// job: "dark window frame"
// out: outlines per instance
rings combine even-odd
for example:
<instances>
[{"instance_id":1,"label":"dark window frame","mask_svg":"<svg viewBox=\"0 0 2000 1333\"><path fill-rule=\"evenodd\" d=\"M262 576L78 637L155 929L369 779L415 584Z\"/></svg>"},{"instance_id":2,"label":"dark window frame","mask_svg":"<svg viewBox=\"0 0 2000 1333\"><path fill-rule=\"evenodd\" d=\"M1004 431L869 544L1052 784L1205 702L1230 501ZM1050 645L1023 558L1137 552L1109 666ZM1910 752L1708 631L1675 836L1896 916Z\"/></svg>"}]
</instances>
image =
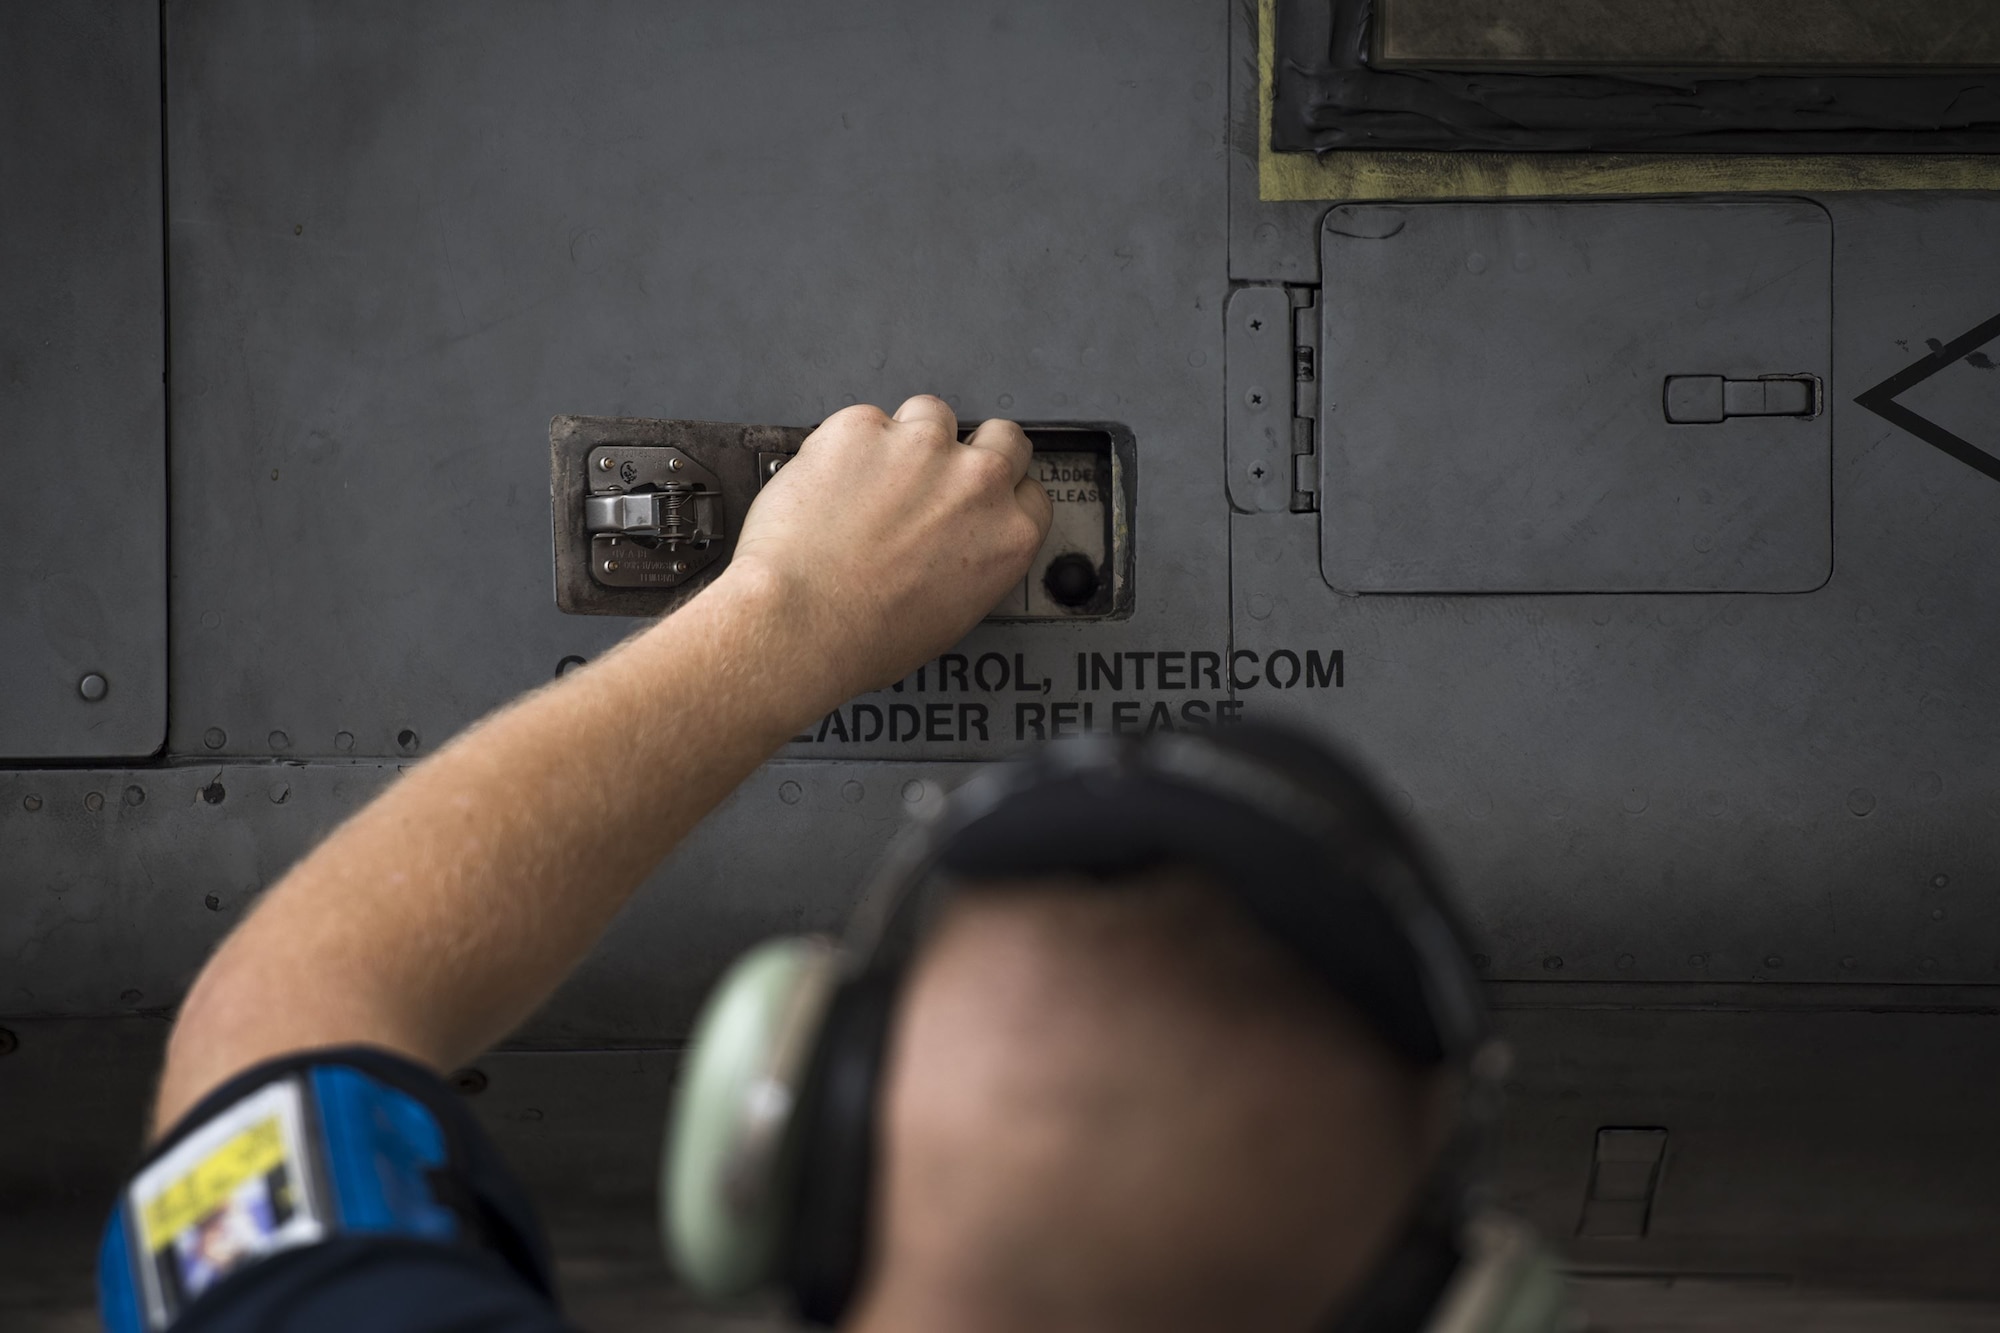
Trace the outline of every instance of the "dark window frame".
<instances>
[{"instance_id":1,"label":"dark window frame","mask_svg":"<svg viewBox=\"0 0 2000 1333\"><path fill-rule=\"evenodd\" d=\"M1549 71L1377 68L1370 61L1375 0L1277 0L1271 148L1294 152L1364 149L1527 152L1590 151L1735 154L2000 152L2000 70L1776 73L1717 69Z\"/></svg>"}]
</instances>

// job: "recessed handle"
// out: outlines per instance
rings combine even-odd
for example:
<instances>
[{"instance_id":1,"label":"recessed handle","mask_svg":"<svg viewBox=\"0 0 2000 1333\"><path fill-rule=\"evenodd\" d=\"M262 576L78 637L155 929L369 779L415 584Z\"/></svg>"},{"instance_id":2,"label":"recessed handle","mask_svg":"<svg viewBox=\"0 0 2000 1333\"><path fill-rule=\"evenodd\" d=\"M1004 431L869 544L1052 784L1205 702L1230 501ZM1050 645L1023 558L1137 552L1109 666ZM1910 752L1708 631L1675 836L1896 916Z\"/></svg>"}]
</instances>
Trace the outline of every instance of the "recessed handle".
<instances>
[{"instance_id":1,"label":"recessed handle","mask_svg":"<svg viewBox=\"0 0 2000 1333\"><path fill-rule=\"evenodd\" d=\"M1677 424L1715 424L1732 417L1763 417L1782 416L1808 418L1818 415L1820 404L1820 383L1817 377L1792 375L1765 376L1753 379L1730 379L1717 375L1668 376L1664 388L1665 420Z\"/></svg>"}]
</instances>

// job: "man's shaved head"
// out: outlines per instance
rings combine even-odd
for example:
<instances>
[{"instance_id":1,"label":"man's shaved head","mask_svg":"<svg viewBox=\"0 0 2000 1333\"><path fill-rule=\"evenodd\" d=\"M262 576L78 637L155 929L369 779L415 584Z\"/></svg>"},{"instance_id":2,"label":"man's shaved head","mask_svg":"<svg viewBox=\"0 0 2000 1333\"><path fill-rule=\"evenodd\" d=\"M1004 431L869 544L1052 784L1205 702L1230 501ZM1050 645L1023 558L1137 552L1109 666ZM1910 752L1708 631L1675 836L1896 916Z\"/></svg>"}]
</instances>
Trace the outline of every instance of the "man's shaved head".
<instances>
[{"instance_id":1,"label":"man's shaved head","mask_svg":"<svg viewBox=\"0 0 2000 1333\"><path fill-rule=\"evenodd\" d=\"M1112 885L1054 881L972 887L955 896L915 964L900 1005L884 1088L873 1272L850 1327L872 1333L911 1329L1265 1330L1307 1333L1352 1292L1392 1239L1440 1142L1447 1090L1402 1062L1332 991L1196 874L1164 873Z\"/></svg>"}]
</instances>

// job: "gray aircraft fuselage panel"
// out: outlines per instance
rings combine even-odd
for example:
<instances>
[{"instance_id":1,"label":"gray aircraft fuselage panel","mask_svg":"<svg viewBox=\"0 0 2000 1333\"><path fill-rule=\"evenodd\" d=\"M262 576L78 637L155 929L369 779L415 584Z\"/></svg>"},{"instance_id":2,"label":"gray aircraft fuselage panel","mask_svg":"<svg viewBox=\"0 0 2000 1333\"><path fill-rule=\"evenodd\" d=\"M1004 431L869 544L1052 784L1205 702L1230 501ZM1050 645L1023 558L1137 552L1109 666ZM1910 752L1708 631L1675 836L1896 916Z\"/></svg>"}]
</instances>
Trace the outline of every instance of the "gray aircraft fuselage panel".
<instances>
[{"instance_id":1,"label":"gray aircraft fuselage panel","mask_svg":"<svg viewBox=\"0 0 2000 1333\"><path fill-rule=\"evenodd\" d=\"M743 506L810 426L844 405L940 393L967 423L998 415L1030 423L1062 522L1025 583L951 652L810 724L653 875L595 953L495 1064L537 1089L585 1079L547 1139L509 1119L525 1153L582 1153L591 1102L658 1093L706 987L742 948L778 930L836 929L889 841L982 762L1068 735L1293 720L1346 742L1438 849L1509 1027L1527 1043L1504 1186L1594 1273L1743 1274L2000 1300L1965 1246L2000 1223L2000 1163L1954 1103L2000 999L2000 563L2000 158L1604 160L1601 189L1570 154L1309 154L1273 149L1259 57L1278 5L1185 0L540 5L54 2L0 15L0 132L31 150L0 161L0 450L0 1027L51 1091L101 1031L105 1061L130 1061L224 934L319 836L484 712L609 647L722 565ZM56 1193L20 1143L0 1151L0 1203ZM674 449L729 503L666 501ZM1842 1047L1898 1090L1840 1104ZM1849 1145L1855 1171L1770 1147L1799 1122L1818 1153ZM1645 1181L1641 1205L1591 1192L1621 1170ZM500 1088L506 1118L557 1102Z\"/></svg>"}]
</instances>

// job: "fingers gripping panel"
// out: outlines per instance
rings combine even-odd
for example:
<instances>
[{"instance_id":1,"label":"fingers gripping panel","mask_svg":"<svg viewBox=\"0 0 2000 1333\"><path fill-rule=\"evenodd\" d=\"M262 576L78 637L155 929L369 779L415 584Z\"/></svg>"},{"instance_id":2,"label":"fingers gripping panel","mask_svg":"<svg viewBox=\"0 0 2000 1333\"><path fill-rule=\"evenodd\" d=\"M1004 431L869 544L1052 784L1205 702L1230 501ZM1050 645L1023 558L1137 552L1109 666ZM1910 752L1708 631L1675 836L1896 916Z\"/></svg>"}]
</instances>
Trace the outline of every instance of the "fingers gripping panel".
<instances>
[{"instance_id":1,"label":"fingers gripping panel","mask_svg":"<svg viewBox=\"0 0 2000 1333\"><path fill-rule=\"evenodd\" d=\"M669 420L559 416L550 429L556 601L568 613L643 616L663 614L685 602L723 570L758 490L778 474L810 434L810 429ZM1131 519L1136 482L1133 436L1121 424L1061 423L1025 427L1034 451L1027 477L1043 486L1053 506L1051 529L1024 579L991 611L990 619L1038 620L1099 619L1129 615L1133 599Z\"/></svg>"}]
</instances>

